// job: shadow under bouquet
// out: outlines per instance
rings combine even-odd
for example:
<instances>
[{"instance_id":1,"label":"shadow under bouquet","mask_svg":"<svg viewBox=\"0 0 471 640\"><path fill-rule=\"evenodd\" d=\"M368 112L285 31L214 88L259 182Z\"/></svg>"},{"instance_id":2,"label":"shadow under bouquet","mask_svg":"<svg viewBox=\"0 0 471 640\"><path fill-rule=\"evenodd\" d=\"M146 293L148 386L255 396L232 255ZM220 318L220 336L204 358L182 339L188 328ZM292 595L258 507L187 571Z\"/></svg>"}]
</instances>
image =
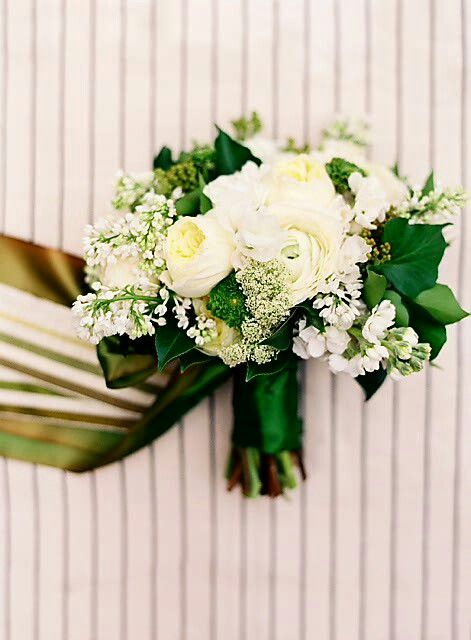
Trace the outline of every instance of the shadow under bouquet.
<instances>
[{"instance_id":1,"label":"shadow under bouquet","mask_svg":"<svg viewBox=\"0 0 471 640\"><path fill-rule=\"evenodd\" d=\"M298 365L301 359L318 358L335 374L343 372L357 379L369 399L389 375L396 380L417 372L437 356L446 340L446 326L467 317L447 285L437 283L439 265L447 247L446 228L456 218L466 199L463 190L437 188L432 173L422 189L412 189L397 171L368 160L365 126L339 120L321 134L321 144L317 150L262 138L258 115L234 121L235 137L219 129L213 145L196 146L176 156L165 146L155 158L153 170L143 175L119 174L111 215L87 229L85 241L86 281L90 289L73 304L80 338L95 344L108 386L115 388L141 384L156 371L173 372L174 382L149 413L131 448L139 448L170 427L180 416L229 377L233 376L234 426L227 470L228 488L240 485L245 496L276 495L296 485L297 467L304 477L302 454L302 424L299 414Z\"/></svg>"}]
</instances>

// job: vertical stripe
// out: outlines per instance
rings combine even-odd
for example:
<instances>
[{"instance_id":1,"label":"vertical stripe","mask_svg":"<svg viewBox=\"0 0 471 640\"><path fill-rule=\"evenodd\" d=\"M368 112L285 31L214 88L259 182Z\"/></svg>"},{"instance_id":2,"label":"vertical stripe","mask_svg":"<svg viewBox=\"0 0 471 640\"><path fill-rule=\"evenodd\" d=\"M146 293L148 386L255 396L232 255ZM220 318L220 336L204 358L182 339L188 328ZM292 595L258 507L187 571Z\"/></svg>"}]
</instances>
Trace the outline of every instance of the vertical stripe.
<instances>
[{"instance_id":1,"label":"vertical stripe","mask_svg":"<svg viewBox=\"0 0 471 640\"><path fill-rule=\"evenodd\" d=\"M242 40L241 47L242 61L241 68L242 66L241 81L241 102L242 114L247 114L248 104L248 84L249 62L248 58L249 44L249 21L248 4L249 0L242 0Z\"/></svg>"},{"instance_id":2,"label":"vertical stripe","mask_svg":"<svg viewBox=\"0 0 471 640\"><path fill-rule=\"evenodd\" d=\"M120 25L119 60L120 60L119 71L119 98L118 111L119 133L119 151L118 153L120 166L124 171L126 160L126 79L127 33L126 34L127 23L127 0L121 0L119 5Z\"/></svg>"},{"instance_id":3,"label":"vertical stripe","mask_svg":"<svg viewBox=\"0 0 471 640\"><path fill-rule=\"evenodd\" d=\"M9 466L8 460L3 458L3 489L4 501L3 506L4 532L3 567L4 591L4 634L5 640L11 640L11 572L12 568L11 545L11 494L10 489Z\"/></svg>"},{"instance_id":4,"label":"vertical stripe","mask_svg":"<svg viewBox=\"0 0 471 640\"><path fill-rule=\"evenodd\" d=\"M458 640L459 634L458 618L459 614L459 589L461 573L461 563L460 550L461 546L462 480L462 474L461 455L463 439L463 404L466 396L462 378L465 364L463 327L459 322L457 328L457 398L455 418L454 460L453 479L453 507L452 516L453 520L451 557L452 571L450 625L451 640ZM467 75L467 9L466 0L461 0L460 10L461 14L461 85L460 108L460 130L461 143L460 148L461 182L465 186L467 177L467 148L466 143L468 130L467 111L468 80ZM467 221L468 210L464 210L461 216L458 256L458 269L457 297L460 301L464 293L464 279Z\"/></svg>"},{"instance_id":5,"label":"vertical stripe","mask_svg":"<svg viewBox=\"0 0 471 640\"><path fill-rule=\"evenodd\" d=\"M37 13L36 0L31 0L31 58L30 62L31 66L30 109L30 134L31 138L30 159L30 237L33 242L35 240L36 222L36 170L37 124Z\"/></svg>"},{"instance_id":6,"label":"vertical stripe","mask_svg":"<svg viewBox=\"0 0 471 640\"><path fill-rule=\"evenodd\" d=\"M368 437L368 426L367 411L364 399L361 408L360 458L360 468L359 472L360 480L360 517L359 560L359 595L358 636L359 640L365 640L366 601L367 575L366 577L367 548L366 544L367 538L368 517L367 506L368 496L367 473Z\"/></svg>"},{"instance_id":7,"label":"vertical stripe","mask_svg":"<svg viewBox=\"0 0 471 640\"><path fill-rule=\"evenodd\" d=\"M179 461L180 491L179 499L180 503L181 548L180 551L180 640L191 640L187 635L187 620L188 616L187 605L187 593L188 589L187 582L188 578L187 573L188 549L187 512L187 482L185 466L185 450L184 427L183 422L179 422L178 427Z\"/></svg>"},{"instance_id":8,"label":"vertical stripe","mask_svg":"<svg viewBox=\"0 0 471 640\"><path fill-rule=\"evenodd\" d=\"M67 472L63 471L62 474L62 529L63 540L62 547L63 560L62 583L62 609L61 613L62 619L62 640L69 640L69 601L68 597L69 593L69 560L70 542L69 519L69 502L67 482Z\"/></svg>"},{"instance_id":9,"label":"vertical stripe","mask_svg":"<svg viewBox=\"0 0 471 640\"><path fill-rule=\"evenodd\" d=\"M8 166L7 157L8 129L8 98L9 76L9 57L8 34L8 0L3 0L2 5L2 94L1 98L2 108L1 141L2 164L1 171L1 190L2 204L0 214L0 230L4 230L6 219L7 191L7 179L8 175L7 170Z\"/></svg>"},{"instance_id":10,"label":"vertical stripe","mask_svg":"<svg viewBox=\"0 0 471 640\"><path fill-rule=\"evenodd\" d=\"M157 20L157 0L149 0L150 4L150 11L149 28L150 32L149 41L149 76L150 80L149 85L149 154L151 162L156 151L156 125L157 91L157 62L156 58L157 44L156 40Z\"/></svg>"},{"instance_id":11,"label":"vertical stripe","mask_svg":"<svg viewBox=\"0 0 471 640\"><path fill-rule=\"evenodd\" d=\"M127 640L128 612L128 512L126 482L126 469L124 461L119 461L119 468L120 495L121 507L121 520L120 524L121 534L121 556L120 560L121 564L120 587L120 640Z\"/></svg>"},{"instance_id":12,"label":"vertical stripe","mask_svg":"<svg viewBox=\"0 0 471 640\"><path fill-rule=\"evenodd\" d=\"M430 478L432 430L431 411L431 401L433 392L432 385L433 381L430 367L428 365L425 372L425 404L424 427L423 476L423 484L422 539L422 549L421 566L422 570L421 583L421 640L427 640L428 636L429 575L430 555L429 544L430 514ZM435 31L435 0L430 0L429 11L429 140L429 166L433 166L435 154L435 49L434 45Z\"/></svg>"},{"instance_id":13,"label":"vertical stripe","mask_svg":"<svg viewBox=\"0 0 471 640\"><path fill-rule=\"evenodd\" d=\"M93 224L93 215L95 204L94 200L95 194L95 144L96 132L95 128L96 74L96 4L95 0L90 0L89 8L90 14L89 43L89 100L88 109L89 161L88 173L89 187L88 210L89 222Z\"/></svg>"},{"instance_id":14,"label":"vertical stripe","mask_svg":"<svg viewBox=\"0 0 471 640\"><path fill-rule=\"evenodd\" d=\"M180 148L183 149L187 142L187 102L188 86L187 82L188 70L188 0L181 0L181 55L180 78L180 141L179 139Z\"/></svg>"},{"instance_id":15,"label":"vertical stripe","mask_svg":"<svg viewBox=\"0 0 471 640\"><path fill-rule=\"evenodd\" d=\"M92 471L89 475L90 483L91 526L90 541L90 574L91 578L90 599L90 620L91 640L99 640L98 633L99 598L98 579L99 553L98 507L97 484L96 472Z\"/></svg>"},{"instance_id":16,"label":"vertical stripe","mask_svg":"<svg viewBox=\"0 0 471 640\"><path fill-rule=\"evenodd\" d=\"M156 485L156 446L154 442L148 449L149 457L149 478L150 488L149 492L150 498L150 541L149 558L150 580L150 635L151 639L157 638L158 601L157 578L158 565L157 542L158 514L158 507Z\"/></svg>"},{"instance_id":17,"label":"vertical stripe","mask_svg":"<svg viewBox=\"0 0 471 640\"><path fill-rule=\"evenodd\" d=\"M32 496L33 518L33 574L33 640L39 640L40 628L40 569L41 525L39 497L38 469L36 464L31 466L32 478Z\"/></svg>"},{"instance_id":18,"label":"vertical stripe","mask_svg":"<svg viewBox=\"0 0 471 640\"><path fill-rule=\"evenodd\" d=\"M58 186L58 211L59 231L58 235L59 239L59 248L64 248L64 242L65 225L64 214L65 186L65 100L66 78L66 39L67 19L66 4L67 0L61 0L60 10L59 51L59 78L58 133L58 165L59 169Z\"/></svg>"}]
</instances>

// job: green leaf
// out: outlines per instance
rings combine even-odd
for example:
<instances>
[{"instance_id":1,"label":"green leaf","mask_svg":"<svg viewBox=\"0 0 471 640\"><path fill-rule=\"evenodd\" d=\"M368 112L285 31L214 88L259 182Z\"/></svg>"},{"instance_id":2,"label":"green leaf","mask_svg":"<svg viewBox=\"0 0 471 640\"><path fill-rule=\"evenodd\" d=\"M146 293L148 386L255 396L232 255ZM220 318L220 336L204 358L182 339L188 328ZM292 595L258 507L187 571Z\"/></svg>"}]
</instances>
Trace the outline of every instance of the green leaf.
<instances>
[{"instance_id":1,"label":"green leaf","mask_svg":"<svg viewBox=\"0 0 471 640\"><path fill-rule=\"evenodd\" d=\"M262 344L272 346L281 351L288 349L292 344L293 333L295 324L297 317L297 313L293 312L287 320L266 340L262 342Z\"/></svg>"},{"instance_id":2,"label":"green leaf","mask_svg":"<svg viewBox=\"0 0 471 640\"><path fill-rule=\"evenodd\" d=\"M382 299L390 300L396 309L395 325L399 327L405 327L409 326L409 313L407 308L404 304L400 295L396 292L391 290L387 290L384 295Z\"/></svg>"},{"instance_id":3,"label":"green leaf","mask_svg":"<svg viewBox=\"0 0 471 640\"><path fill-rule=\"evenodd\" d=\"M447 334L445 325L433 319L429 314L424 311L417 305L409 301L410 325L417 333L419 337L419 341L429 343L431 347L431 360L435 359L441 350L447 339Z\"/></svg>"},{"instance_id":4,"label":"green leaf","mask_svg":"<svg viewBox=\"0 0 471 640\"><path fill-rule=\"evenodd\" d=\"M306 318L308 326L313 326L320 331L324 331L325 326L323 321L320 315L318 310L313 308L309 301L306 301L296 305L296 308L301 309Z\"/></svg>"},{"instance_id":5,"label":"green leaf","mask_svg":"<svg viewBox=\"0 0 471 640\"><path fill-rule=\"evenodd\" d=\"M158 154L154 159L153 164L154 169L160 168L166 171L174 164L172 157L172 153L171 149L166 146L163 146Z\"/></svg>"},{"instance_id":6,"label":"green leaf","mask_svg":"<svg viewBox=\"0 0 471 640\"><path fill-rule=\"evenodd\" d=\"M175 206L178 216L195 216L200 213L201 189L197 188L176 201Z\"/></svg>"},{"instance_id":7,"label":"green leaf","mask_svg":"<svg viewBox=\"0 0 471 640\"><path fill-rule=\"evenodd\" d=\"M283 370L295 357L290 349L280 352L275 359L265 364L258 364L250 361L247 366L246 378L245 379L247 382L258 376L275 374Z\"/></svg>"},{"instance_id":8,"label":"green leaf","mask_svg":"<svg viewBox=\"0 0 471 640\"><path fill-rule=\"evenodd\" d=\"M446 325L457 322L469 316L469 313L462 309L449 287L438 283L430 289L421 292L414 300L415 303L425 310L438 322Z\"/></svg>"},{"instance_id":9,"label":"green leaf","mask_svg":"<svg viewBox=\"0 0 471 640\"><path fill-rule=\"evenodd\" d=\"M97 355L104 374L106 385L110 388L115 389L135 386L143 382L157 371L157 358L152 338L146 337L132 340L127 336L114 335L101 340L97 347Z\"/></svg>"},{"instance_id":10,"label":"green leaf","mask_svg":"<svg viewBox=\"0 0 471 640\"><path fill-rule=\"evenodd\" d=\"M368 268L367 274L367 278L364 284L363 293L363 297L369 309L374 308L382 299L387 287L387 281L384 276L376 273Z\"/></svg>"},{"instance_id":11,"label":"green leaf","mask_svg":"<svg viewBox=\"0 0 471 640\"><path fill-rule=\"evenodd\" d=\"M354 173L359 173L363 176L367 175L363 169L352 163L342 158L334 157L331 161L326 164L325 168L334 186L337 193L344 194L350 191L350 189L348 181L350 176Z\"/></svg>"},{"instance_id":12,"label":"green leaf","mask_svg":"<svg viewBox=\"0 0 471 640\"><path fill-rule=\"evenodd\" d=\"M365 393L365 400L369 400L376 392L382 385L385 382L387 375L386 371L381 367L377 370L372 372L368 372L355 378L360 385Z\"/></svg>"},{"instance_id":13,"label":"green leaf","mask_svg":"<svg viewBox=\"0 0 471 640\"><path fill-rule=\"evenodd\" d=\"M200 210L203 215L213 208L211 200L205 195L203 191L206 184L205 180L200 173L198 179L201 192L200 195Z\"/></svg>"},{"instance_id":14,"label":"green leaf","mask_svg":"<svg viewBox=\"0 0 471 640\"><path fill-rule=\"evenodd\" d=\"M423 187L421 195L424 196L428 195L431 192L435 189L434 172L432 171L428 177Z\"/></svg>"},{"instance_id":15,"label":"green leaf","mask_svg":"<svg viewBox=\"0 0 471 640\"><path fill-rule=\"evenodd\" d=\"M447 244L443 236L442 230L444 225L410 225L406 219L397 218L390 221L385 225L382 241L391 245L391 260L374 266L375 271L385 275L394 288L402 294L414 299L421 292L434 286L438 276L438 266L443 256Z\"/></svg>"},{"instance_id":16,"label":"green leaf","mask_svg":"<svg viewBox=\"0 0 471 640\"><path fill-rule=\"evenodd\" d=\"M188 352L194 348L195 344L193 340L187 336L183 329L177 327L177 323L174 317L170 315L167 318L167 324L156 329L155 340L158 359L159 371L163 371L168 363Z\"/></svg>"},{"instance_id":17,"label":"green leaf","mask_svg":"<svg viewBox=\"0 0 471 640\"><path fill-rule=\"evenodd\" d=\"M195 348L185 353L181 354L180 359L180 364L182 373L195 364L199 364L206 363L214 359L213 357L206 354Z\"/></svg>"},{"instance_id":18,"label":"green leaf","mask_svg":"<svg viewBox=\"0 0 471 640\"><path fill-rule=\"evenodd\" d=\"M218 128L219 133L215 141L216 159L216 168L218 175L223 175L232 174L240 170L248 161L252 161L259 165L261 164L261 161L253 155L249 149L233 139L226 133L222 130Z\"/></svg>"}]
</instances>

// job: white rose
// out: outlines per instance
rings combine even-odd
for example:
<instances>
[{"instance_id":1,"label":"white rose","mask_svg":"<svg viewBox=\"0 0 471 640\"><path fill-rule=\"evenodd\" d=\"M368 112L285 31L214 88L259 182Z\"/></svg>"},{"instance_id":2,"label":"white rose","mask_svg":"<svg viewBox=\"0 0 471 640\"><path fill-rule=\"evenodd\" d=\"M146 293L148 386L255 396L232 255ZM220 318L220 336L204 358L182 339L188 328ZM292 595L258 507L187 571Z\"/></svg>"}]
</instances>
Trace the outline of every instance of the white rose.
<instances>
[{"instance_id":1,"label":"white rose","mask_svg":"<svg viewBox=\"0 0 471 640\"><path fill-rule=\"evenodd\" d=\"M223 348L228 347L240 338L239 332L235 329L230 327L222 320L216 317L208 310L206 305L202 299L194 299L193 304L196 314L205 316L214 320L215 322L215 329L218 334L203 346L198 347L199 350L208 355L213 356L218 356Z\"/></svg>"},{"instance_id":2,"label":"white rose","mask_svg":"<svg viewBox=\"0 0 471 640\"><path fill-rule=\"evenodd\" d=\"M339 253L343 237L343 224L339 219L297 207L279 204L270 206L269 211L279 219L281 227L287 231L287 238L279 257L287 267L291 275L290 288L293 296L292 303L296 304L314 296L320 284L336 270Z\"/></svg>"},{"instance_id":3,"label":"white rose","mask_svg":"<svg viewBox=\"0 0 471 640\"><path fill-rule=\"evenodd\" d=\"M235 248L232 236L219 223L214 216L200 216L193 217L183 217L176 221L169 229L165 247L165 255L167 270L162 276L162 280L174 291L181 296L194 298L203 296L208 294L214 286L231 272L232 268L231 258Z\"/></svg>"},{"instance_id":4,"label":"white rose","mask_svg":"<svg viewBox=\"0 0 471 640\"><path fill-rule=\"evenodd\" d=\"M267 202L271 204L281 202L301 206L307 209L321 210L330 205L336 195L334 187L323 164L310 155L301 154L293 158L277 163L264 180L269 189Z\"/></svg>"},{"instance_id":5,"label":"white rose","mask_svg":"<svg viewBox=\"0 0 471 640\"><path fill-rule=\"evenodd\" d=\"M131 256L124 258L119 258L116 260L109 260L103 269L100 274L100 282L106 287L122 289L127 286L136 284L139 276L139 268L140 258L135 256Z\"/></svg>"}]
</instances>

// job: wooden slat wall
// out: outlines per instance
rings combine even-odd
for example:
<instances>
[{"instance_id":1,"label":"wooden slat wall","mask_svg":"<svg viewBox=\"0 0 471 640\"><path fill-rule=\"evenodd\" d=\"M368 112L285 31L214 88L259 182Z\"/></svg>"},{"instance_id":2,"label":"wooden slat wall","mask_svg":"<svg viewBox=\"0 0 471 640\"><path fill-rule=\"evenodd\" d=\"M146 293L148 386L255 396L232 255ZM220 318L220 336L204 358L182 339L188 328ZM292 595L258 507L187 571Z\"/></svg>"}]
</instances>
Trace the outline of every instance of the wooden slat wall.
<instances>
[{"instance_id":1,"label":"wooden slat wall","mask_svg":"<svg viewBox=\"0 0 471 640\"><path fill-rule=\"evenodd\" d=\"M304 377L308 483L284 501L242 501L237 494L226 495L222 478L231 418L229 386L205 401L160 441L119 464L81 476L0 459L0 640L469 640L471 631L471 436L470 385L471 334L469 323L453 328L439 367L402 384L389 384L365 407L355 383L345 378L333 379L323 366L307 365ZM269 133L316 141L319 129L336 112L369 114L376 134L372 156L390 164L398 157L403 171L415 181L423 178L432 163L444 182L471 184L470 61L471 6L467 0L87 0L1 0L0 80L0 230L79 253L83 224L106 212L116 169L147 170L154 152L163 142L177 147L209 137L213 121L223 124L252 108L261 112ZM443 267L443 278L457 288L464 306L471 307L471 226L465 219Z\"/></svg>"}]
</instances>

